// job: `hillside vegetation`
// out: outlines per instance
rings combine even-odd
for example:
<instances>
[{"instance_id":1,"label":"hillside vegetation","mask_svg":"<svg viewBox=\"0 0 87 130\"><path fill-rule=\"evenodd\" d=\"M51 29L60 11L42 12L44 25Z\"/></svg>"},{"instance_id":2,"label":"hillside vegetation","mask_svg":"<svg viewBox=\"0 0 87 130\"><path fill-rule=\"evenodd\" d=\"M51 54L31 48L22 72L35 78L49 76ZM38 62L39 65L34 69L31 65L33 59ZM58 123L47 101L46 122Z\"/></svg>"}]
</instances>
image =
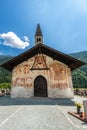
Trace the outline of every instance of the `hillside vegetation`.
<instances>
[{"instance_id":1,"label":"hillside vegetation","mask_svg":"<svg viewBox=\"0 0 87 130\"><path fill-rule=\"evenodd\" d=\"M87 65L83 66L73 71L72 75L74 87L79 88L87 88ZM80 60L86 63L87 63L87 51L82 51L84 52L80 52L71 54L69 54L75 58Z\"/></svg>"},{"instance_id":2,"label":"hillside vegetation","mask_svg":"<svg viewBox=\"0 0 87 130\"><path fill-rule=\"evenodd\" d=\"M0 83L10 83L11 81L11 73L8 71L0 67ZM1 64L11 59L12 57L13 56L8 56L0 55L0 64Z\"/></svg>"},{"instance_id":3,"label":"hillside vegetation","mask_svg":"<svg viewBox=\"0 0 87 130\"><path fill-rule=\"evenodd\" d=\"M87 88L87 65L81 67L77 69L76 69L72 72L72 76L73 82L75 88ZM8 71L0 67L0 83L10 83L11 81L11 73ZM80 52L71 54L69 55L80 60L86 63L87 63L87 51L82 51L84 52ZM0 64L1 64L11 59L12 58L14 57L10 56L5 56L1 55L0 58Z\"/></svg>"}]
</instances>

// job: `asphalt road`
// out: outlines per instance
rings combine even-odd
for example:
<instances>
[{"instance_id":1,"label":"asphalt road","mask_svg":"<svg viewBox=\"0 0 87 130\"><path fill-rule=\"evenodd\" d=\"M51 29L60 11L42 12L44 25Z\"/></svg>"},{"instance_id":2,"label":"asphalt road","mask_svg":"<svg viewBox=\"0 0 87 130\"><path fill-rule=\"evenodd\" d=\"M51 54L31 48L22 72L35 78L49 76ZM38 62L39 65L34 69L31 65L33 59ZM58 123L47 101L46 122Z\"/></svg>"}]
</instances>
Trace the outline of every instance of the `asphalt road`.
<instances>
[{"instance_id":1,"label":"asphalt road","mask_svg":"<svg viewBox=\"0 0 87 130\"><path fill-rule=\"evenodd\" d=\"M36 98L28 99L11 99L8 97L1 97L0 100L0 130L77 130L81 129L82 130L86 130L87 128L87 124L79 120L74 117L73 117L67 113L68 111L75 110L74 102L72 100L64 99L50 99L40 98L34 99Z\"/></svg>"}]
</instances>

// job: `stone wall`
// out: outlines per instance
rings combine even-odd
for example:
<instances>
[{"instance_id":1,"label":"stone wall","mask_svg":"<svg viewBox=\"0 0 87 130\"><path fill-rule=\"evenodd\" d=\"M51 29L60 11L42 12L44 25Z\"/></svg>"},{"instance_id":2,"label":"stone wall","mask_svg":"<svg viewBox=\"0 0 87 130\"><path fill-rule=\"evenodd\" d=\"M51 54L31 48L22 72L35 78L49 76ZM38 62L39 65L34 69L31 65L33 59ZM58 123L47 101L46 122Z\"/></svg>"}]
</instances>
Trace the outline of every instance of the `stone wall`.
<instances>
[{"instance_id":1,"label":"stone wall","mask_svg":"<svg viewBox=\"0 0 87 130\"><path fill-rule=\"evenodd\" d=\"M7 88L8 89L0 89L0 98L1 96L10 95L11 89Z\"/></svg>"},{"instance_id":2,"label":"stone wall","mask_svg":"<svg viewBox=\"0 0 87 130\"><path fill-rule=\"evenodd\" d=\"M71 72L69 68L64 64L53 59L45 55L42 57L42 55L38 55L14 67L13 71L12 72L12 86L11 97L13 98L20 97L24 97L28 98L34 96L34 81L37 76L42 75L47 81L47 85L48 97L54 98L63 97L72 98L73 96L73 90L72 81ZM39 70L38 69L45 68L47 67L50 69L48 70ZM37 70L31 70L32 66L34 69L36 68ZM44 59L42 58L44 57Z\"/></svg>"},{"instance_id":3,"label":"stone wall","mask_svg":"<svg viewBox=\"0 0 87 130\"><path fill-rule=\"evenodd\" d=\"M74 89L74 94L76 95L83 96L87 96L87 89L81 88L83 89L77 88Z\"/></svg>"}]
</instances>

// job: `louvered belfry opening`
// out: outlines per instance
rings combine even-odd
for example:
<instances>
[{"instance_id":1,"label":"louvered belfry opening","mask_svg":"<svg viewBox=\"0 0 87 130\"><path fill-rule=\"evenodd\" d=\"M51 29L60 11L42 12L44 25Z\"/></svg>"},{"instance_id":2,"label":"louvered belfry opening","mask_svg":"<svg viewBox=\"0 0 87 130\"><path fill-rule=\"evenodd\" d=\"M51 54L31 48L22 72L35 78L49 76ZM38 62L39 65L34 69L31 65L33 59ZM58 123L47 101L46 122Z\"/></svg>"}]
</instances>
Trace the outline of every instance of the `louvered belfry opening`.
<instances>
[{"instance_id":1,"label":"louvered belfry opening","mask_svg":"<svg viewBox=\"0 0 87 130\"><path fill-rule=\"evenodd\" d=\"M40 75L36 77L34 83L34 96L39 97L47 97L47 82L45 78L42 76Z\"/></svg>"}]
</instances>

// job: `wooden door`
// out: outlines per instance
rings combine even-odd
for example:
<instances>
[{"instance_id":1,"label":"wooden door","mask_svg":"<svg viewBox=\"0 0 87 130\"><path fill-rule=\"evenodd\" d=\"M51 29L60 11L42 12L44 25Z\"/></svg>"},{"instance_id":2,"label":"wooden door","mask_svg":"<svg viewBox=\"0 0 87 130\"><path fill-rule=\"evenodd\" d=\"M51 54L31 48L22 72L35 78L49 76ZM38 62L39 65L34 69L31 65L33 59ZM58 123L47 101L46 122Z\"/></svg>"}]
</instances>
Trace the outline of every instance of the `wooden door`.
<instances>
[{"instance_id":1,"label":"wooden door","mask_svg":"<svg viewBox=\"0 0 87 130\"><path fill-rule=\"evenodd\" d=\"M37 77L36 78L34 82L34 96L41 97L47 97L47 83L46 79L42 76L41 75Z\"/></svg>"}]
</instances>

